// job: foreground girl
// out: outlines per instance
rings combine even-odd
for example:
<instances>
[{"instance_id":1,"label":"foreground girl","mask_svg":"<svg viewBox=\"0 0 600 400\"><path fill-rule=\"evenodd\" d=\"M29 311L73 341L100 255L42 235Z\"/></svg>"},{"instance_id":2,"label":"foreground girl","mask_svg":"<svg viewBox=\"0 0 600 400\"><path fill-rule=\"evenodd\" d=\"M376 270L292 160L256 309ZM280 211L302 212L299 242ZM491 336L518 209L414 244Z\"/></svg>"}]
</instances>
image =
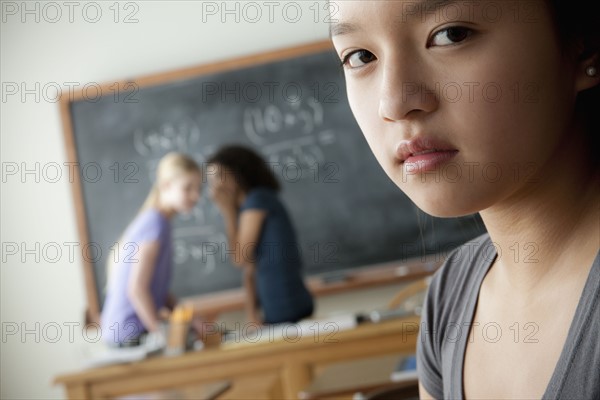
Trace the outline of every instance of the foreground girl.
<instances>
[{"instance_id":1,"label":"foreground girl","mask_svg":"<svg viewBox=\"0 0 600 400\"><path fill-rule=\"evenodd\" d=\"M515 1L401 1L332 1L335 22L331 26L332 40L345 71L350 106L369 144L386 173L421 209L435 216L453 217L479 212L489 233L456 250L435 275L425 303L418 349L421 398L478 399L600 398L600 202L598 156L600 89L600 11L598 2L547 0Z\"/></svg>"}]
</instances>

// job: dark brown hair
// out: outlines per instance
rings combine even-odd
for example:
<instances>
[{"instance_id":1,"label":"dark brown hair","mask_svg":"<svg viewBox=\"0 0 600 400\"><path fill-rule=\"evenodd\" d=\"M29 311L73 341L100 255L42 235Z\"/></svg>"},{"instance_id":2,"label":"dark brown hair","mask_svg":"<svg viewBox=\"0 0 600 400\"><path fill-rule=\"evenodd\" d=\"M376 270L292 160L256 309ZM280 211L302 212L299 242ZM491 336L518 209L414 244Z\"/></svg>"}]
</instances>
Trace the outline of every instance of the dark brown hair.
<instances>
[{"instance_id":1,"label":"dark brown hair","mask_svg":"<svg viewBox=\"0 0 600 400\"><path fill-rule=\"evenodd\" d=\"M546 0L550 8L557 30L558 37L567 56L574 57L574 61L581 61L590 58L595 62L595 66L600 72L600 2L596 0ZM593 160L597 158L597 153L600 142L600 119L598 115L600 111L600 84L582 92L577 97L576 110L583 117L591 147ZM596 159L596 166L600 165Z\"/></svg>"},{"instance_id":2,"label":"dark brown hair","mask_svg":"<svg viewBox=\"0 0 600 400\"><path fill-rule=\"evenodd\" d=\"M208 159L207 164L215 164L229 169L233 175L237 183L243 191L247 192L256 187L266 187L278 191L280 190L280 185L275 176L272 170L260 155L252 149L241 145L228 145L220 149Z\"/></svg>"}]
</instances>

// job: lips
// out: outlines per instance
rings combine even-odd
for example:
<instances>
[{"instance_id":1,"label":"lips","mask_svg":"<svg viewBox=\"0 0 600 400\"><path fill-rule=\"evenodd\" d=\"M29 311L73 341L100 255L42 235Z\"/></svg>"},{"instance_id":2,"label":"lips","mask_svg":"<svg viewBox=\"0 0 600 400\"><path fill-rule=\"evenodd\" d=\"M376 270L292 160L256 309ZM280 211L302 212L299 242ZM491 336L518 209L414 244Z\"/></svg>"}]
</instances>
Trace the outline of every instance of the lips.
<instances>
[{"instance_id":1,"label":"lips","mask_svg":"<svg viewBox=\"0 0 600 400\"><path fill-rule=\"evenodd\" d=\"M443 151L439 149L430 149L425 151L419 152L412 154L412 156L416 156L424 154L432 153L434 152Z\"/></svg>"},{"instance_id":2,"label":"lips","mask_svg":"<svg viewBox=\"0 0 600 400\"><path fill-rule=\"evenodd\" d=\"M450 145L442 141L436 139L425 137L417 137L409 141L402 141L396 147L395 156L399 163L405 167L406 172L426 172L434 169L453 158L459 151Z\"/></svg>"}]
</instances>

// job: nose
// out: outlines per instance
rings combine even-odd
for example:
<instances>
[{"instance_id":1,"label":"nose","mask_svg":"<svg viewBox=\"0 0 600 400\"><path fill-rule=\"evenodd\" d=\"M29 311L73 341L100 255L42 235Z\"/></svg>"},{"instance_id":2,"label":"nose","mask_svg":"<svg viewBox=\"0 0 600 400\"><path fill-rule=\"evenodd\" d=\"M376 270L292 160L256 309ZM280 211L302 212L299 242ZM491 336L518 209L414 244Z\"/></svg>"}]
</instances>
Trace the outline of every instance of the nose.
<instances>
[{"instance_id":1,"label":"nose","mask_svg":"<svg viewBox=\"0 0 600 400\"><path fill-rule=\"evenodd\" d=\"M389 122L409 119L418 117L420 115L431 113L437 109L439 102L435 91L426 84L424 78L425 72L414 62L404 63L398 60L391 60L383 67L382 78L380 84L380 88L379 107L378 111L381 118Z\"/></svg>"}]
</instances>

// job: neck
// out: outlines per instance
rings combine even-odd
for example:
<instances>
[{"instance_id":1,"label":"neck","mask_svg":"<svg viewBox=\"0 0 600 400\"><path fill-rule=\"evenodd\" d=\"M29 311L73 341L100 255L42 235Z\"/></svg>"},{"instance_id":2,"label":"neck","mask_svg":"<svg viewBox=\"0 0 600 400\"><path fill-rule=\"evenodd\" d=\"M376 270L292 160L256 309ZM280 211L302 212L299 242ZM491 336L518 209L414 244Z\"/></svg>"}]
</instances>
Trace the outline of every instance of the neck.
<instances>
[{"instance_id":1,"label":"neck","mask_svg":"<svg viewBox=\"0 0 600 400\"><path fill-rule=\"evenodd\" d=\"M520 190L501 202L481 212L481 216L496 247L498 255L493 267L493 282L500 289L522 294L530 298L551 288L587 274L597 252L600 241L600 230L597 225L600 218L600 192L598 184L598 173L580 156L588 150L580 149L581 145L571 144L561 150L558 156L552 158L552 165L543 166L530 182L525 183Z\"/></svg>"}]
</instances>

